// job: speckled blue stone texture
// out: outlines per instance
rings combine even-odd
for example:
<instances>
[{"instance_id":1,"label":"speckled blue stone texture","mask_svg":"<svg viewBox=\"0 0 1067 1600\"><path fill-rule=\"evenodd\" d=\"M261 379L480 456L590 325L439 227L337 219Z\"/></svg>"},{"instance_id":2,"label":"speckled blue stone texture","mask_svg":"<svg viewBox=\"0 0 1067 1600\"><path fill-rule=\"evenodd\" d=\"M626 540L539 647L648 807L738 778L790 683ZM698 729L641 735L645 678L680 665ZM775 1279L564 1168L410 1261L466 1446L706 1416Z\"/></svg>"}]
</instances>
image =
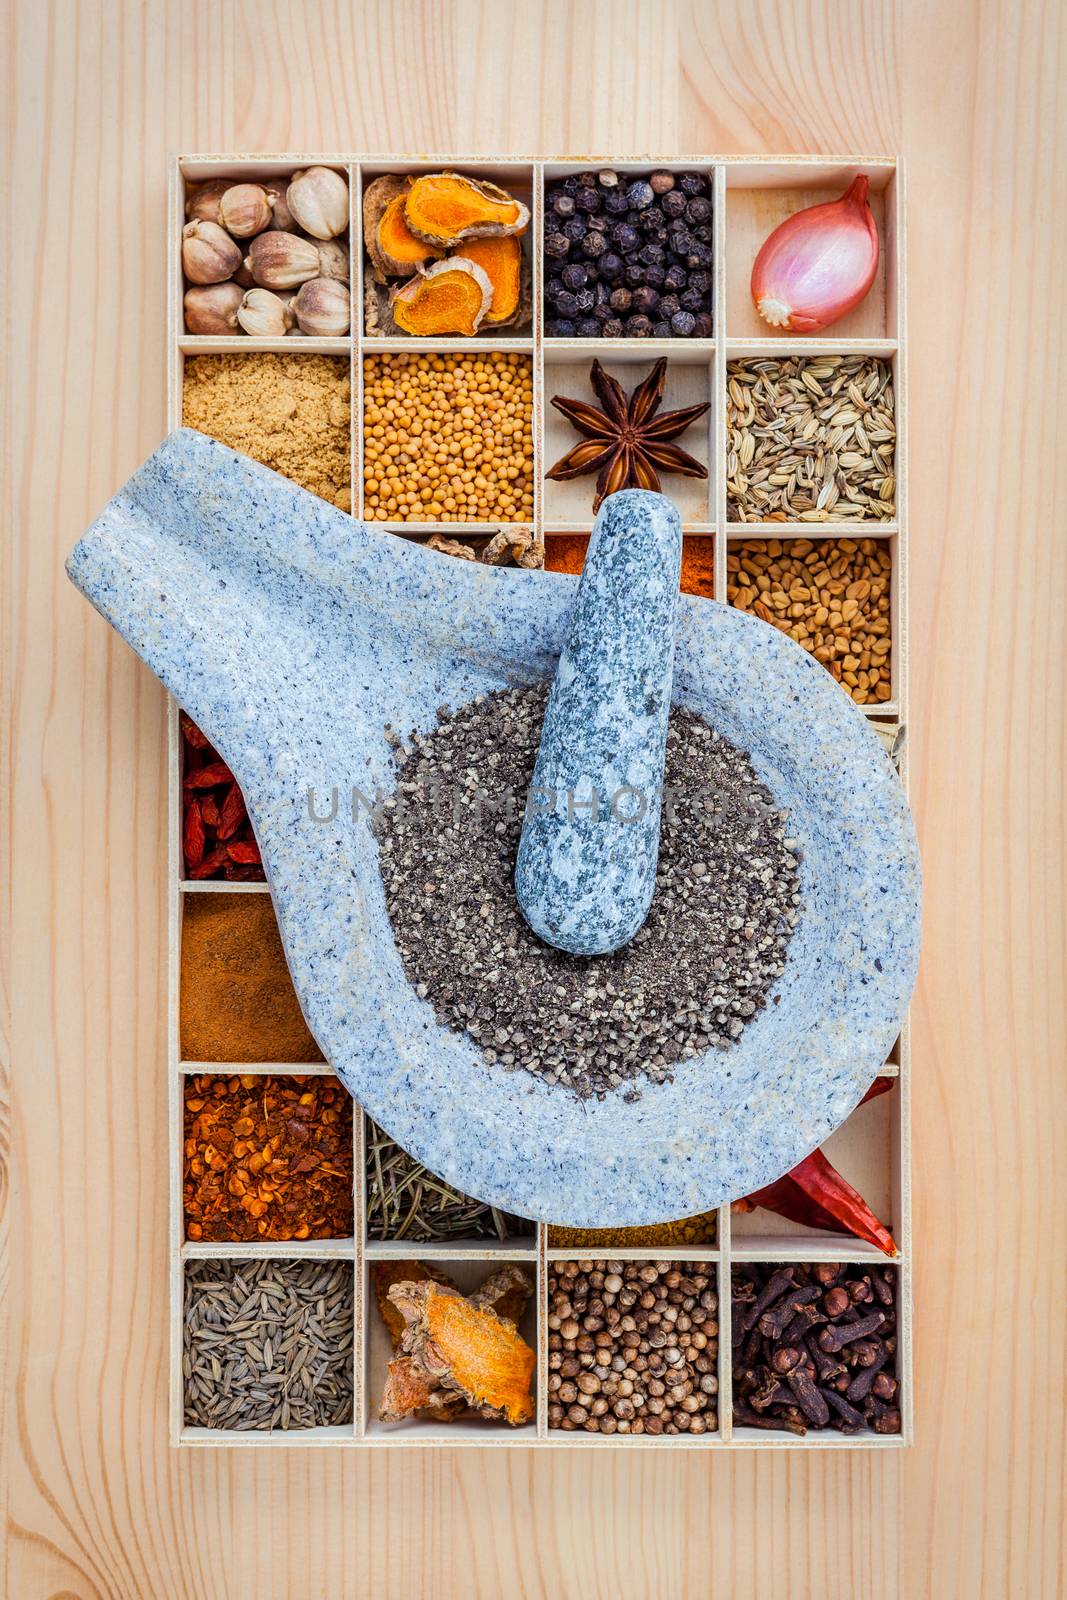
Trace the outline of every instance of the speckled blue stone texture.
<instances>
[{"instance_id":1,"label":"speckled blue stone texture","mask_svg":"<svg viewBox=\"0 0 1067 1600\"><path fill-rule=\"evenodd\" d=\"M356 521L269 471L193 431L172 434L107 506L69 557L71 579L160 677L233 767L249 804L298 997L315 1038L351 1092L402 1146L461 1189L520 1215L580 1226L654 1223L704 1210L771 1182L823 1141L854 1107L887 1057L912 989L918 956L920 875L913 829L900 781L860 712L819 665L782 633L741 612L690 596L679 601L673 695L750 753L757 774L792 813L792 830L802 842L804 908L775 997L731 1050L682 1062L672 1083L649 1085L632 1105L620 1093L588 1103L525 1072L487 1066L470 1040L441 1026L406 981L387 916L374 836L352 794L394 784L384 726L432 728L439 704L459 705L481 692L551 680L566 634L577 581L564 575L484 567L434 553ZM308 790L329 821L311 820Z\"/></svg>"},{"instance_id":2,"label":"speckled blue stone texture","mask_svg":"<svg viewBox=\"0 0 1067 1600\"><path fill-rule=\"evenodd\" d=\"M520 908L534 932L552 945L577 955L607 954L627 943L642 926L652 902L659 851L662 782L674 660L674 634L681 566L681 521L672 503L662 495L634 489L609 496L595 521L548 704L516 863L515 886Z\"/></svg>"}]
</instances>

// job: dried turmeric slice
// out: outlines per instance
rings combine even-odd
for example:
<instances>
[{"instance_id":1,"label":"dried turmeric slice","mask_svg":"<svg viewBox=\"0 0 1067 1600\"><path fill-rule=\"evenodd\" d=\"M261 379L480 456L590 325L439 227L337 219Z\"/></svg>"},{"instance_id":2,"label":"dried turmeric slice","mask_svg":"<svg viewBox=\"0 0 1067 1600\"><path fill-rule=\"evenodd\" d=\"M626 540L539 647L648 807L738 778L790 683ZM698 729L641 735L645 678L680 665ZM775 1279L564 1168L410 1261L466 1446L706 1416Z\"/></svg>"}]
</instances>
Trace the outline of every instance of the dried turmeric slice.
<instances>
[{"instance_id":1,"label":"dried turmeric slice","mask_svg":"<svg viewBox=\"0 0 1067 1600\"><path fill-rule=\"evenodd\" d=\"M516 236L508 235L467 240L462 249L462 255L482 268L489 278L492 288L492 301L486 316L486 322L496 325L508 323L516 318L522 296L523 259L521 242Z\"/></svg>"},{"instance_id":2,"label":"dried turmeric slice","mask_svg":"<svg viewBox=\"0 0 1067 1600\"><path fill-rule=\"evenodd\" d=\"M530 1388L535 1356L510 1321L502 1320L492 1310L477 1307L456 1291L428 1281L418 1284L395 1284L388 1295L406 1319L402 1352L412 1357L417 1368L440 1386L458 1394L484 1415L498 1415L515 1427L532 1419L534 1407Z\"/></svg>"},{"instance_id":3,"label":"dried turmeric slice","mask_svg":"<svg viewBox=\"0 0 1067 1600\"><path fill-rule=\"evenodd\" d=\"M451 334L473 335L477 332L492 302L493 291L489 277L481 267L461 256L434 263L402 287L394 290L390 298L390 308L394 322L401 331L420 336Z\"/></svg>"},{"instance_id":4,"label":"dried turmeric slice","mask_svg":"<svg viewBox=\"0 0 1067 1600\"><path fill-rule=\"evenodd\" d=\"M380 1314L388 1332L394 1350L399 1348L405 1325L404 1318L389 1298L389 1291L395 1283L417 1283L430 1279L451 1286L451 1280L442 1272L417 1260L407 1259L374 1262L371 1269L372 1282L376 1301Z\"/></svg>"},{"instance_id":5,"label":"dried turmeric slice","mask_svg":"<svg viewBox=\"0 0 1067 1600\"><path fill-rule=\"evenodd\" d=\"M411 232L428 243L446 247L454 246L465 239L523 233L531 220L528 208L495 184L476 180L451 172L416 177L408 193L405 206L405 219Z\"/></svg>"},{"instance_id":6,"label":"dried turmeric slice","mask_svg":"<svg viewBox=\"0 0 1067 1600\"><path fill-rule=\"evenodd\" d=\"M404 211L410 180L390 173L375 180L365 190L363 200L363 226L367 250L380 282L387 277L410 277L421 263L441 255L439 250L412 234L406 223Z\"/></svg>"}]
</instances>

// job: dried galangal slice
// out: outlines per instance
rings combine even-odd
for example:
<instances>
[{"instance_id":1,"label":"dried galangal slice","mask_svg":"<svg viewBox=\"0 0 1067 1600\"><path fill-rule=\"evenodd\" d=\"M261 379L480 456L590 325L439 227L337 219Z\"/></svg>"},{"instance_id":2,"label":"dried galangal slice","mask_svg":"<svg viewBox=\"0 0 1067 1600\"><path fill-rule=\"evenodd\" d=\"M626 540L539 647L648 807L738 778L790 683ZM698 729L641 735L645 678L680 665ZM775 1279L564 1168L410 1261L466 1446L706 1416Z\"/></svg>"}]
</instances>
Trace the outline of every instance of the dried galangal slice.
<instances>
[{"instance_id":1,"label":"dried galangal slice","mask_svg":"<svg viewBox=\"0 0 1067 1600\"><path fill-rule=\"evenodd\" d=\"M440 255L440 250L411 233L405 218L405 206L410 184L407 178L389 174L376 179L368 185L363 198L363 228L367 250L380 282L390 276L407 278L413 275L421 264Z\"/></svg>"}]
</instances>

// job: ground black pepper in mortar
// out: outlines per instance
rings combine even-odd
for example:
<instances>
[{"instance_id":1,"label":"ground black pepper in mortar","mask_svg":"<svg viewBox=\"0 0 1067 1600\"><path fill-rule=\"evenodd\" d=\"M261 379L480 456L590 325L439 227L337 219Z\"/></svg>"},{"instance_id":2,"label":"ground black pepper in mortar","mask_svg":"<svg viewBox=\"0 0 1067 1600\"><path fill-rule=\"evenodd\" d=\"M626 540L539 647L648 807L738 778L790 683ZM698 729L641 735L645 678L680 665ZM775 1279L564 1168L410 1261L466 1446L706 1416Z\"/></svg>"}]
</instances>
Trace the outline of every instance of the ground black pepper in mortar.
<instances>
[{"instance_id":1,"label":"ground black pepper in mortar","mask_svg":"<svg viewBox=\"0 0 1067 1600\"><path fill-rule=\"evenodd\" d=\"M566 1085L583 1097L607 1093L644 1075L656 1083L669 1079L677 1062L737 1040L784 968L784 953L800 907L796 842L787 838L787 817L756 777L748 757L696 716L676 707L671 714L665 765L665 799L655 894L648 920L629 945L607 957L577 958L541 943L525 923L514 894L513 873L524 807L538 748L548 688L538 686L482 696L455 711L442 708L437 729L402 740L390 730L399 774L395 791L381 806L376 823L387 906L407 976L441 1021L479 1042L487 1059Z\"/></svg>"}]
</instances>

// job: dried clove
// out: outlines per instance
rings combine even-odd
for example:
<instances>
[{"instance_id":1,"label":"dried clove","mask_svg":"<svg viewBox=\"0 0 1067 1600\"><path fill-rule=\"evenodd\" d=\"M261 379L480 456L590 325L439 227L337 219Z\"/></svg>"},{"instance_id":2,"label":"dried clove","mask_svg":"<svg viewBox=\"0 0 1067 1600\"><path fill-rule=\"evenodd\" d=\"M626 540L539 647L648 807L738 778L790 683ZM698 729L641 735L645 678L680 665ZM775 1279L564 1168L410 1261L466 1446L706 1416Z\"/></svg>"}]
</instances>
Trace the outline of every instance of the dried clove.
<instances>
[{"instance_id":1,"label":"dried clove","mask_svg":"<svg viewBox=\"0 0 1067 1600\"><path fill-rule=\"evenodd\" d=\"M733 1409L735 1426L803 1433L809 1428L832 1429L849 1434L865 1431L898 1433L902 1425L895 1361L897 1348L895 1300L896 1274L892 1268L873 1272L857 1264L822 1263L781 1267L752 1263L734 1266L732 1283ZM880 1309L863 1312L874 1301Z\"/></svg>"}]
</instances>

